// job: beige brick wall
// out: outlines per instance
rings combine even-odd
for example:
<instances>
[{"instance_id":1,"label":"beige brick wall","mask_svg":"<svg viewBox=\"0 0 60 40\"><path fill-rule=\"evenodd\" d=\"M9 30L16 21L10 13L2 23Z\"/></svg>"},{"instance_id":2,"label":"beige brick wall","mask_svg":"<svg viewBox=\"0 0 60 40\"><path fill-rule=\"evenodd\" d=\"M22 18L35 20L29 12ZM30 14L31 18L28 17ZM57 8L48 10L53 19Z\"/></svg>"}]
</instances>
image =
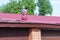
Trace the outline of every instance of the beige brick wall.
<instances>
[{"instance_id":1,"label":"beige brick wall","mask_svg":"<svg viewBox=\"0 0 60 40\"><path fill-rule=\"evenodd\" d=\"M30 39L28 40L41 40L41 30L38 28L31 28L29 37Z\"/></svg>"}]
</instances>

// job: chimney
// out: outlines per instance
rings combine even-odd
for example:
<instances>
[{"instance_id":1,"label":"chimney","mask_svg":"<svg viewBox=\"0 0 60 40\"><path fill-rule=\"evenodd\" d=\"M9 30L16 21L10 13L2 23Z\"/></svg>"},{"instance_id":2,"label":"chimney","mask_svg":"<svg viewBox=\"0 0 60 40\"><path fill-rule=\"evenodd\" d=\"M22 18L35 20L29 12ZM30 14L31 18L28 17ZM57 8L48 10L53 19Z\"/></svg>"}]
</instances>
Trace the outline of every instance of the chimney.
<instances>
[{"instance_id":1,"label":"chimney","mask_svg":"<svg viewBox=\"0 0 60 40\"><path fill-rule=\"evenodd\" d=\"M34 12L34 15L38 16L39 14L39 7L36 5L38 4L36 4Z\"/></svg>"}]
</instances>

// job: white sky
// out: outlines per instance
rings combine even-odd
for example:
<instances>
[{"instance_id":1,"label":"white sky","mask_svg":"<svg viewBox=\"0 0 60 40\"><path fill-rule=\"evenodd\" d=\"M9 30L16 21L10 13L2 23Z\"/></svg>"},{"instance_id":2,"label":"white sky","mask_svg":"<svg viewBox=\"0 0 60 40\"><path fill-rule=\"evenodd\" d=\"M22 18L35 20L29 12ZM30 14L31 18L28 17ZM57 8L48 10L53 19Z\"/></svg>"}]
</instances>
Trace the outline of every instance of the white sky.
<instances>
[{"instance_id":1,"label":"white sky","mask_svg":"<svg viewBox=\"0 0 60 40\"><path fill-rule=\"evenodd\" d=\"M10 1L8 0L0 0L0 6L7 3L8 2Z\"/></svg>"},{"instance_id":2,"label":"white sky","mask_svg":"<svg viewBox=\"0 0 60 40\"><path fill-rule=\"evenodd\" d=\"M50 0L53 8L53 16L60 16L60 0Z\"/></svg>"},{"instance_id":3,"label":"white sky","mask_svg":"<svg viewBox=\"0 0 60 40\"><path fill-rule=\"evenodd\" d=\"M60 0L50 0L53 8L53 16L60 16ZM10 1L8 0L0 0L0 6L3 4L5 4Z\"/></svg>"}]
</instances>

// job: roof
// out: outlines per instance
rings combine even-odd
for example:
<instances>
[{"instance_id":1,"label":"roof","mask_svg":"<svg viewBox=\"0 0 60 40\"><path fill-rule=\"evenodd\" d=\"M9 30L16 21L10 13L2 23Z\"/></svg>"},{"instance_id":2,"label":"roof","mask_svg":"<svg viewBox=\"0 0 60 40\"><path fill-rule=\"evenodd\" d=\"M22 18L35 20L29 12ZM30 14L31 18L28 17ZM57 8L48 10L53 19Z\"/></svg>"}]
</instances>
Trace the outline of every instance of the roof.
<instances>
[{"instance_id":1,"label":"roof","mask_svg":"<svg viewBox=\"0 0 60 40\"><path fill-rule=\"evenodd\" d=\"M26 21L22 21L21 18L21 14L14 14L4 13L0 13L0 22L5 22L3 20L7 21L5 20L9 21L7 20L18 21L20 20L20 22L24 23L22 22L31 23L42 23L55 24L60 24L60 17L48 16L37 16L31 15L27 15L28 20Z\"/></svg>"},{"instance_id":2,"label":"roof","mask_svg":"<svg viewBox=\"0 0 60 40\"><path fill-rule=\"evenodd\" d=\"M60 25L60 17L48 16L39 16L31 15L27 15L28 20L24 21L21 20L21 14L14 14L4 13L0 13L0 23L4 23L2 22L6 23L4 22L11 23L28 23L26 24L31 23L29 24L33 23L38 24L51 24L56 25ZM33 25L34 25L35 24L33 24ZM59 28L60 28L60 27L59 26Z\"/></svg>"}]
</instances>

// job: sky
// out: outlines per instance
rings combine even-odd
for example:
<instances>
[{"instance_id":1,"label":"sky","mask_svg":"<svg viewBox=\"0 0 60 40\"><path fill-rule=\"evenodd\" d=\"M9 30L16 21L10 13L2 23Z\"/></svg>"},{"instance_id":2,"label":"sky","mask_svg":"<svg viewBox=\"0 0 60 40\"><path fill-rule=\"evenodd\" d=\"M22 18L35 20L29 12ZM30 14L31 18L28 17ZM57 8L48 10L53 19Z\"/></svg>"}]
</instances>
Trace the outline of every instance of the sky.
<instances>
[{"instance_id":1,"label":"sky","mask_svg":"<svg viewBox=\"0 0 60 40\"><path fill-rule=\"evenodd\" d=\"M10 1L8 0L0 0L0 6L7 3L8 2Z\"/></svg>"},{"instance_id":2,"label":"sky","mask_svg":"<svg viewBox=\"0 0 60 40\"><path fill-rule=\"evenodd\" d=\"M53 16L60 16L60 0L50 0L51 4L53 8Z\"/></svg>"},{"instance_id":3,"label":"sky","mask_svg":"<svg viewBox=\"0 0 60 40\"><path fill-rule=\"evenodd\" d=\"M60 0L50 0L51 4L53 8L53 12L52 16L60 16ZM8 0L0 0L0 6L3 4L5 4L10 1Z\"/></svg>"}]
</instances>

